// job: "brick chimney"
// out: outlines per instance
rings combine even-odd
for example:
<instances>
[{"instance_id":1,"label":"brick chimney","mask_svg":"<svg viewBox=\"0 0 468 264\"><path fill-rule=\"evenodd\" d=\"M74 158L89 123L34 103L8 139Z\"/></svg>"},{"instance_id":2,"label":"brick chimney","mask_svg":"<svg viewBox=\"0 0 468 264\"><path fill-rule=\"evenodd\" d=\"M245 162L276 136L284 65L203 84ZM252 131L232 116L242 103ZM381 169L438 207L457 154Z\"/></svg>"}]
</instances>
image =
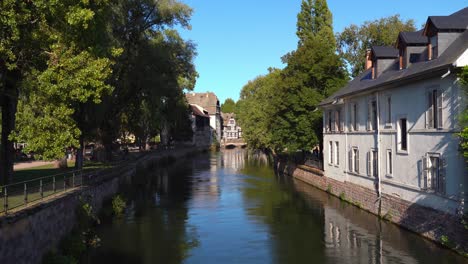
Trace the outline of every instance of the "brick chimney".
<instances>
[{"instance_id":1,"label":"brick chimney","mask_svg":"<svg viewBox=\"0 0 468 264\"><path fill-rule=\"evenodd\" d=\"M366 57L365 70L366 70L372 67L371 49L367 49L366 52Z\"/></svg>"}]
</instances>

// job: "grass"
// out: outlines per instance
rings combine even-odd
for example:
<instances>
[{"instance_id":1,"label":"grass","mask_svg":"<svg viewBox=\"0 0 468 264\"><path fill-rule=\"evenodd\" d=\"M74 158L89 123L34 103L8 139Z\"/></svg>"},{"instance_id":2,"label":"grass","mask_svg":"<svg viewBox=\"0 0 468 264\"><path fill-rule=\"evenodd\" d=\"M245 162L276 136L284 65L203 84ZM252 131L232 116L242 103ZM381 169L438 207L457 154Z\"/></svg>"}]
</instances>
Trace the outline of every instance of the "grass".
<instances>
[{"instance_id":1,"label":"grass","mask_svg":"<svg viewBox=\"0 0 468 264\"><path fill-rule=\"evenodd\" d=\"M68 168L61 169L59 168L54 168L54 164L42 165L43 166L32 167L14 171L13 178L13 183L16 183L35 179L54 175L66 173L75 170L74 165L75 167L75 161L68 161ZM90 161L85 161L83 168L83 172L85 173L93 170L107 168L112 166L106 163Z\"/></svg>"}]
</instances>

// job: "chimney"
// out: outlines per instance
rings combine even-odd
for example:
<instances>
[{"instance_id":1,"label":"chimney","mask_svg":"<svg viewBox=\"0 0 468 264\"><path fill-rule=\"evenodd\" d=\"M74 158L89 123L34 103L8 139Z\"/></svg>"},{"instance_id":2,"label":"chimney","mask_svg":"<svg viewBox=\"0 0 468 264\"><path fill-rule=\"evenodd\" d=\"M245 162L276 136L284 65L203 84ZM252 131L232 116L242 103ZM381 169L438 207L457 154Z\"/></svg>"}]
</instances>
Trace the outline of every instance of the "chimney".
<instances>
[{"instance_id":1,"label":"chimney","mask_svg":"<svg viewBox=\"0 0 468 264\"><path fill-rule=\"evenodd\" d=\"M366 59L365 70L366 70L372 67L371 53L371 49L367 49L366 52Z\"/></svg>"}]
</instances>

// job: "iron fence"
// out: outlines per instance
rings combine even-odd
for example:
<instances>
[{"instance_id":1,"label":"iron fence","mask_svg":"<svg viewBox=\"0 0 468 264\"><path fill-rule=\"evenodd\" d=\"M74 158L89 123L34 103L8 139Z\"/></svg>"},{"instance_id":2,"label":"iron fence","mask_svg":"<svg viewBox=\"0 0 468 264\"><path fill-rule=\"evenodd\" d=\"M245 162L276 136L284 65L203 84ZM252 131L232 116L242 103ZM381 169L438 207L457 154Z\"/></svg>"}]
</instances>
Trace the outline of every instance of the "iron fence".
<instances>
[{"instance_id":1,"label":"iron fence","mask_svg":"<svg viewBox=\"0 0 468 264\"><path fill-rule=\"evenodd\" d=\"M118 168L126 165L132 160L126 160L113 163L103 164L105 165L94 169L86 168L79 170L75 170L49 176L42 177L6 185L0 187L0 214L4 213L6 214L10 210L22 207L26 207L31 204L43 200L48 197L56 195L62 194L73 189L80 188L84 185L92 183L96 176L105 171Z\"/></svg>"}]
</instances>

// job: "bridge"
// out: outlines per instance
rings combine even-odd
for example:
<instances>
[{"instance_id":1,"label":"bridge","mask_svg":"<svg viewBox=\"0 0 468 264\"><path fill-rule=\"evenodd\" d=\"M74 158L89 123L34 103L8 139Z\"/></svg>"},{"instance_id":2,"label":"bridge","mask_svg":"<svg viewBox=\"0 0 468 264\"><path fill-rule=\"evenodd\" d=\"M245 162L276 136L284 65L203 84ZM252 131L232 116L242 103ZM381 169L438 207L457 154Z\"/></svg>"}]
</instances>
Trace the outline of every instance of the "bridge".
<instances>
[{"instance_id":1,"label":"bridge","mask_svg":"<svg viewBox=\"0 0 468 264\"><path fill-rule=\"evenodd\" d=\"M241 138L237 139L222 139L221 144L221 148L229 149L236 148L244 148L248 145L242 140L244 139Z\"/></svg>"}]
</instances>

